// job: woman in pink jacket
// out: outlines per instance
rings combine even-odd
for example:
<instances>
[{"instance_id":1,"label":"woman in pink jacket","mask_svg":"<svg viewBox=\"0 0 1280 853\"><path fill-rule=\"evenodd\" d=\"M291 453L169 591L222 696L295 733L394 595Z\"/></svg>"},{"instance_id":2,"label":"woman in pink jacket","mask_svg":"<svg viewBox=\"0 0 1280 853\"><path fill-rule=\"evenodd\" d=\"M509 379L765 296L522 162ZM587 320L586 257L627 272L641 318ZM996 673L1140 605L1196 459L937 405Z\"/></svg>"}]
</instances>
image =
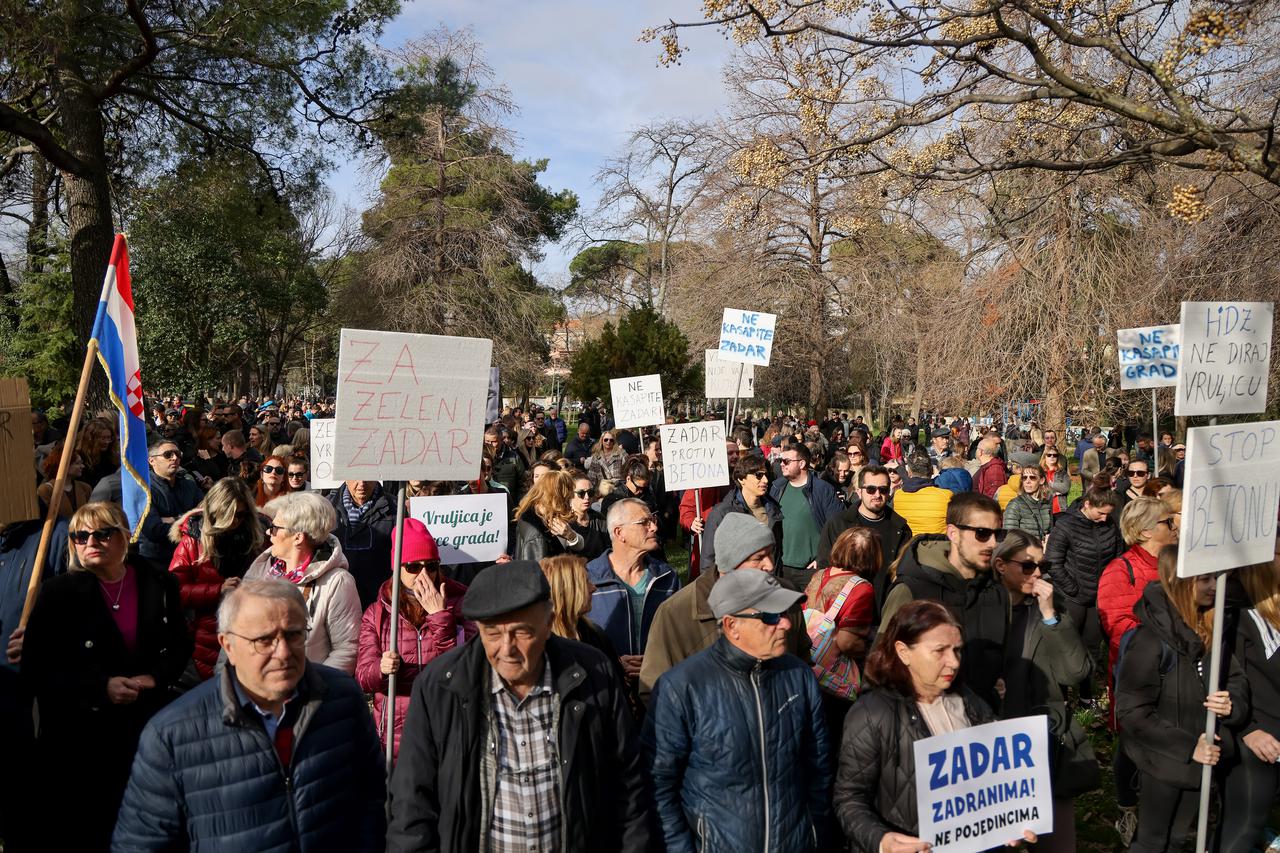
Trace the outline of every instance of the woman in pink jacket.
<instances>
[{"instance_id":1,"label":"woman in pink jacket","mask_svg":"<svg viewBox=\"0 0 1280 853\"><path fill-rule=\"evenodd\" d=\"M363 690L372 694L376 726L385 748L386 740L386 704L389 675L394 671L397 675L393 732L393 758L397 752L404 719L408 709L413 681L425 666L436 657L462 644L476 634L476 627L461 616L461 603L467 587L442 575L437 545L423 522L408 517L404 522L404 543L401 555L400 577L402 585L399 604L397 652L390 652L391 610L391 579L383 583L376 601L367 608L362 619L355 676Z\"/></svg>"}]
</instances>

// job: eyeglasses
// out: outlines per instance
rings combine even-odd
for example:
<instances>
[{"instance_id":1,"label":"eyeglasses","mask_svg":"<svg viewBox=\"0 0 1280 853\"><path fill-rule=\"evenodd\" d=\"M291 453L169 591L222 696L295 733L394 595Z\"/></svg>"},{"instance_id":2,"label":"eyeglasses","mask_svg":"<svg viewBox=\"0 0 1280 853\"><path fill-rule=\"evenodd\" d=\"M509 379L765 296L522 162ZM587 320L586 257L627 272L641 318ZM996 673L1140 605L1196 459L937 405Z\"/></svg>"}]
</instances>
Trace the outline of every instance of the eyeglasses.
<instances>
[{"instance_id":1,"label":"eyeglasses","mask_svg":"<svg viewBox=\"0 0 1280 853\"><path fill-rule=\"evenodd\" d=\"M891 494L892 488L891 486L885 486L867 485L861 487L861 490L870 495L882 494L887 496Z\"/></svg>"},{"instance_id":2,"label":"eyeglasses","mask_svg":"<svg viewBox=\"0 0 1280 853\"><path fill-rule=\"evenodd\" d=\"M115 528L104 528L87 531L84 530L69 532L69 538L75 543L79 545L84 545L88 543L91 537L97 544L102 544L108 541L116 531Z\"/></svg>"},{"instance_id":3,"label":"eyeglasses","mask_svg":"<svg viewBox=\"0 0 1280 853\"><path fill-rule=\"evenodd\" d=\"M175 450L167 450L162 452L151 454L149 458L155 458L162 457L167 460L171 460L179 457L180 455L179 451Z\"/></svg>"},{"instance_id":4,"label":"eyeglasses","mask_svg":"<svg viewBox=\"0 0 1280 853\"><path fill-rule=\"evenodd\" d=\"M273 523L267 527L267 531L268 535L274 535L278 532L282 531L291 533L296 531Z\"/></svg>"},{"instance_id":5,"label":"eyeglasses","mask_svg":"<svg viewBox=\"0 0 1280 853\"><path fill-rule=\"evenodd\" d=\"M576 489L572 491L575 497L581 498L585 498L591 495L591 489Z\"/></svg>"},{"instance_id":6,"label":"eyeglasses","mask_svg":"<svg viewBox=\"0 0 1280 853\"><path fill-rule=\"evenodd\" d=\"M754 471L746 474L745 477L753 477L759 480L763 480L767 478L767 472L763 471Z\"/></svg>"},{"instance_id":7,"label":"eyeglasses","mask_svg":"<svg viewBox=\"0 0 1280 853\"><path fill-rule=\"evenodd\" d=\"M289 480L305 480L306 476L307 476L305 472L291 472L287 474Z\"/></svg>"},{"instance_id":8,"label":"eyeglasses","mask_svg":"<svg viewBox=\"0 0 1280 853\"><path fill-rule=\"evenodd\" d=\"M1127 469L1126 474L1130 477L1144 477L1149 476L1149 471L1145 469Z\"/></svg>"},{"instance_id":9,"label":"eyeglasses","mask_svg":"<svg viewBox=\"0 0 1280 853\"><path fill-rule=\"evenodd\" d=\"M286 473L286 469L280 466L264 465L261 469L262 473L272 474L282 474Z\"/></svg>"},{"instance_id":10,"label":"eyeglasses","mask_svg":"<svg viewBox=\"0 0 1280 853\"><path fill-rule=\"evenodd\" d=\"M303 646L309 630L305 628L286 629L286 630L269 636L251 637L228 631L227 633L245 640L249 643L255 652L260 655L271 655L275 650L281 639L289 649L297 650Z\"/></svg>"},{"instance_id":11,"label":"eyeglasses","mask_svg":"<svg viewBox=\"0 0 1280 853\"><path fill-rule=\"evenodd\" d=\"M1175 530L1175 521L1173 517L1158 520L1157 524L1161 524L1166 526L1171 532Z\"/></svg>"},{"instance_id":12,"label":"eyeglasses","mask_svg":"<svg viewBox=\"0 0 1280 853\"><path fill-rule=\"evenodd\" d=\"M1006 560L1006 562L1019 566L1021 570L1024 574L1030 574L1038 569L1043 572L1048 570L1049 564L1045 561L1019 560Z\"/></svg>"},{"instance_id":13,"label":"eyeglasses","mask_svg":"<svg viewBox=\"0 0 1280 853\"><path fill-rule=\"evenodd\" d=\"M954 525L959 529L969 531L973 533L978 542L987 542L994 536L997 543L1003 541L1007 534L1007 530L1003 528L998 528L994 529L990 528L973 526L961 524Z\"/></svg>"},{"instance_id":14,"label":"eyeglasses","mask_svg":"<svg viewBox=\"0 0 1280 853\"><path fill-rule=\"evenodd\" d=\"M733 618L750 619L754 619L759 621L766 626L775 626L779 624L785 614L781 613L772 613L758 612L756 613L744 613L732 614Z\"/></svg>"},{"instance_id":15,"label":"eyeglasses","mask_svg":"<svg viewBox=\"0 0 1280 853\"><path fill-rule=\"evenodd\" d=\"M798 457L796 458L780 458L781 465L786 465L795 463L801 461Z\"/></svg>"},{"instance_id":16,"label":"eyeglasses","mask_svg":"<svg viewBox=\"0 0 1280 853\"><path fill-rule=\"evenodd\" d=\"M645 517L631 521L622 523L621 526L634 525L642 525L649 527L657 528L659 524L658 519L653 515L647 515Z\"/></svg>"}]
</instances>

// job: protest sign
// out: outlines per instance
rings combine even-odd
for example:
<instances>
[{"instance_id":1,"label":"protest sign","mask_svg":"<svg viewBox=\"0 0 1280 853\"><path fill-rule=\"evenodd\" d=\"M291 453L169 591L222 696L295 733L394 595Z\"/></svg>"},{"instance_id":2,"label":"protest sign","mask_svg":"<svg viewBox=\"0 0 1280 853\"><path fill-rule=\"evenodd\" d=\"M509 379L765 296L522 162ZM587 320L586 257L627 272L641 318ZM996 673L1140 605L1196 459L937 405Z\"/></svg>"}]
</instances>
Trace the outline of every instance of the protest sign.
<instances>
[{"instance_id":1,"label":"protest sign","mask_svg":"<svg viewBox=\"0 0 1280 853\"><path fill-rule=\"evenodd\" d=\"M41 515L36 495L36 487L32 464L31 410L28 383L24 378L0 377L0 480L6 484L0 492L0 524L35 519Z\"/></svg>"},{"instance_id":2,"label":"protest sign","mask_svg":"<svg viewBox=\"0 0 1280 853\"><path fill-rule=\"evenodd\" d=\"M342 480L333 478L333 466L335 451L335 419L312 419L309 424L310 434L310 488L314 490L333 489L342 486Z\"/></svg>"},{"instance_id":3,"label":"protest sign","mask_svg":"<svg viewBox=\"0 0 1280 853\"><path fill-rule=\"evenodd\" d=\"M1048 717L1033 715L977 726L917 741L913 747L920 839L930 843L935 853L971 853L1000 847L1009 841L1022 838L1025 829L1040 835L1052 832L1053 810L1048 751Z\"/></svg>"},{"instance_id":4,"label":"protest sign","mask_svg":"<svg viewBox=\"0 0 1280 853\"><path fill-rule=\"evenodd\" d=\"M705 396L710 399L727 398L754 398L754 365L745 365L741 362L727 361L720 358L717 350L705 350Z\"/></svg>"},{"instance_id":5,"label":"protest sign","mask_svg":"<svg viewBox=\"0 0 1280 853\"><path fill-rule=\"evenodd\" d=\"M1190 428L1187 433L1180 541L1177 572L1180 578L1272 561L1280 496L1280 420L1254 423Z\"/></svg>"},{"instance_id":6,"label":"protest sign","mask_svg":"<svg viewBox=\"0 0 1280 853\"><path fill-rule=\"evenodd\" d=\"M723 314L719 350L720 358L727 361L768 366L771 356L771 350L777 318L775 314L725 308Z\"/></svg>"},{"instance_id":7,"label":"protest sign","mask_svg":"<svg viewBox=\"0 0 1280 853\"><path fill-rule=\"evenodd\" d=\"M660 426L665 491L725 486L730 484L724 422L718 421L664 425Z\"/></svg>"},{"instance_id":8,"label":"protest sign","mask_svg":"<svg viewBox=\"0 0 1280 853\"><path fill-rule=\"evenodd\" d=\"M1181 326L1182 342L1178 371L1175 416L1207 415L1214 416L1263 412L1266 408L1266 403L1274 304L1269 302L1183 302L1181 308Z\"/></svg>"},{"instance_id":9,"label":"protest sign","mask_svg":"<svg viewBox=\"0 0 1280 853\"><path fill-rule=\"evenodd\" d=\"M665 417L660 375L652 374L643 376L614 379L610 379L613 416L616 428L643 427L664 423Z\"/></svg>"},{"instance_id":10,"label":"protest sign","mask_svg":"<svg viewBox=\"0 0 1280 853\"><path fill-rule=\"evenodd\" d=\"M499 367L491 367L485 419L486 425L495 423L499 419L501 404Z\"/></svg>"},{"instance_id":11,"label":"protest sign","mask_svg":"<svg viewBox=\"0 0 1280 853\"><path fill-rule=\"evenodd\" d=\"M506 550L508 534L507 496L504 492L474 495L454 495L434 497L412 497L409 502L409 515L423 522L435 540L439 550L441 562L448 565L496 560Z\"/></svg>"},{"instance_id":12,"label":"protest sign","mask_svg":"<svg viewBox=\"0 0 1280 853\"><path fill-rule=\"evenodd\" d=\"M333 476L343 479L386 479L475 480L479 475L485 414L490 380L492 340L482 339L343 329L340 340Z\"/></svg>"},{"instance_id":13,"label":"protest sign","mask_svg":"<svg viewBox=\"0 0 1280 853\"><path fill-rule=\"evenodd\" d=\"M1134 390L1173 386L1177 385L1178 367L1180 355L1180 326L1169 325L1117 330L1117 346L1120 368L1120 382L1122 390Z\"/></svg>"}]
</instances>

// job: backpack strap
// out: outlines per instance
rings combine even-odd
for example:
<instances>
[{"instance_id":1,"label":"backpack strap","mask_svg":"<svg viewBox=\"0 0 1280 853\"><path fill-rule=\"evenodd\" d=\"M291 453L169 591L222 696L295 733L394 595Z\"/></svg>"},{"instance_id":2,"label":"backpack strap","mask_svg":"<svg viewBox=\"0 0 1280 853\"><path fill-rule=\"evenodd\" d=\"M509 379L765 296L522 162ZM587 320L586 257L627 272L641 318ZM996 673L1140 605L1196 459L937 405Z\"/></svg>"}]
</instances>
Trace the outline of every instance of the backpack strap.
<instances>
[{"instance_id":1,"label":"backpack strap","mask_svg":"<svg viewBox=\"0 0 1280 853\"><path fill-rule=\"evenodd\" d=\"M1126 568L1128 575L1130 586L1136 586L1136 582L1134 569L1130 561L1125 557L1121 556L1120 559Z\"/></svg>"}]
</instances>

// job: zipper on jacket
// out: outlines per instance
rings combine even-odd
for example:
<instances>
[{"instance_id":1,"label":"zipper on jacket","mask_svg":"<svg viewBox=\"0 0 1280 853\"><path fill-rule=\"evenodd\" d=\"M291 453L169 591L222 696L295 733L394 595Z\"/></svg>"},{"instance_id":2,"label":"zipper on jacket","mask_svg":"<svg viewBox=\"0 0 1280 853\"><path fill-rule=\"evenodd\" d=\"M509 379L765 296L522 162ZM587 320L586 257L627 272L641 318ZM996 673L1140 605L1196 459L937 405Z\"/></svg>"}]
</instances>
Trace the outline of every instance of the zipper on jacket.
<instances>
[{"instance_id":1,"label":"zipper on jacket","mask_svg":"<svg viewBox=\"0 0 1280 853\"><path fill-rule=\"evenodd\" d=\"M750 679L754 691L757 713L760 742L761 765L763 785L764 809L764 840L763 849L766 853L770 848L770 814L769 781L767 763L767 750L765 725L759 681L759 677L761 670L761 665L758 661L751 672Z\"/></svg>"},{"instance_id":2,"label":"zipper on jacket","mask_svg":"<svg viewBox=\"0 0 1280 853\"><path fill-rule=\"evenodd\" d=\"M700 815L697 824L699 843L698 847L699 851L706 851L705 820L705 815Z\"/></svg>"},{"instance_id":3,"label":"zipper on jacket","mask_svg":"<svg viewBox=\"0 0 1280 853\"><path fill-rule=\"evenodd\" d=\"M267 744L268 751L274 759L281 776L284 785L289 811L290 822L295 837L299 837L300 829L298 818L294 786L289 769L284 766L274 745L262 726L254 727L255 735L260 734ZM296 747L296 737L293 745Z\"/></svg>"}]
</instances>

